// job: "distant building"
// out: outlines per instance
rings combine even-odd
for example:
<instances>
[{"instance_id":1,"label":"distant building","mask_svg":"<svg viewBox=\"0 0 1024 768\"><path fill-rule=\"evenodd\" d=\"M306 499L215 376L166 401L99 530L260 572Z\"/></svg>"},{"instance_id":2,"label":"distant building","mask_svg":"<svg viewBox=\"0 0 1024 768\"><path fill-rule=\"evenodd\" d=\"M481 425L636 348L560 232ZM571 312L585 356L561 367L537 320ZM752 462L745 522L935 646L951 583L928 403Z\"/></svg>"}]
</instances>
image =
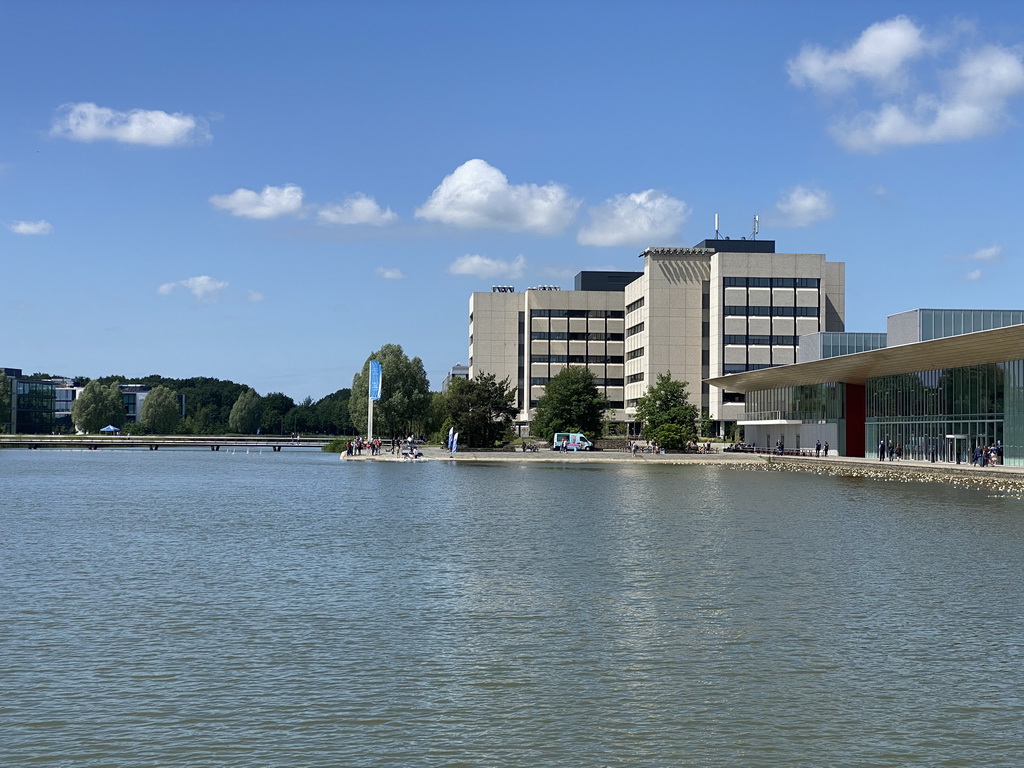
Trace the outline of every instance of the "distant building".
<instances>
[{"instance_id":1,"label":"distant building","mask_svg":"<svg viewBox=\"0 0 1024 768\"><path fill-rule=\"evenodd\" d=\"M454 379L469 379L469 366L459 363L455 364L457 365L452 366L451 370L447 373L442 382L442 392L446 392Z\"/></svg>"},{"instance_id":2,"label":"distant building","mask_svg":"<svg viewBox=\"0 0 1024 768\"><path fill-rule=\"evenodd\" d=\"M11 368L1 368L10 379L12 391L11 414L0 414L0 423L10 434L48 434L58 430L73 430L72 405L83 388L74 379L29 377L24 376L21 369ZM120 389L125 410L125 423L137 422L141 414L142 405L151 387L139 384L120 384Z\"/></svg>"}]
</instances>

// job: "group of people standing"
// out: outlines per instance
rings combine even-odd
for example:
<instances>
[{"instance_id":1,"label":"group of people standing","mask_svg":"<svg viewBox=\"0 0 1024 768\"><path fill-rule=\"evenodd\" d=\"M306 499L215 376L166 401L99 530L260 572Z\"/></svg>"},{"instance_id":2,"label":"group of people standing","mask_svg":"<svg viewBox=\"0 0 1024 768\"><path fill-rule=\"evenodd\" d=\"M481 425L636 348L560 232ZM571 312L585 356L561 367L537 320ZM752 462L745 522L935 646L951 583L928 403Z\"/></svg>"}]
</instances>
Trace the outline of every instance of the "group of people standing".
<instances>
[{"instance_id":1,"label":"group of people standing","mask_svg":"<svg viewBox=\"0 0 1024 768\"><path fill-rule=\"evenodd\" d=\"M370 451L370 455L379 455L382 444L380 438L364 440L362 437L358 437L353 441L347 441L346 446L346 455L350 456L357 455L361 456L364 449Z\"/></svg>"},{"instance_id":2,"label":"group of people standing","mask_svg":"<svg viewBox=\"0 0 1024 768\"><path fill-rule=\"evenodd\" d=\"M815 456L820 458L823 454L826 458L829 454L830 448L828 441L825 441L824 446L820 440L817 440L815 446Z\"/></svg>"}]
</instances>

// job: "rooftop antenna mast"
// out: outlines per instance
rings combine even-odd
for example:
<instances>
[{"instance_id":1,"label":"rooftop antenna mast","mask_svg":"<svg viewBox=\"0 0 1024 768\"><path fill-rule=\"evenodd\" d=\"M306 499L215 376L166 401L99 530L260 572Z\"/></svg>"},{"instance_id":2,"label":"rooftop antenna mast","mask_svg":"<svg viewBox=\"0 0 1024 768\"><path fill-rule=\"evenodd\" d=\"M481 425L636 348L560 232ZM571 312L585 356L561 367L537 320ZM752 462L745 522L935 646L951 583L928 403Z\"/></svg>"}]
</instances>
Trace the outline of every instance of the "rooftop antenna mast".
<instances>
[{"instance_id":1,"label":"rooftop antenna mast","mask_svg":"<svg viewBox=\"0 0 1024 768\"><path fill-rule=\"evenodd\" d=\"M756 237L759 232L759 216L755 214L753 221L753 229L751 237L752 240L756 240Z\"/></svg>"},{"instance_id":2,"label":"rooftop antenna mast","mask_svg":"<svg viewBox=\"0 0 1024 768\"><path fill-rule=\"evenodd\" d=\"M719 214L715 213L714 217L715 239L716 240L720 239L719 224Z\"/></svg>"}]
</instances>

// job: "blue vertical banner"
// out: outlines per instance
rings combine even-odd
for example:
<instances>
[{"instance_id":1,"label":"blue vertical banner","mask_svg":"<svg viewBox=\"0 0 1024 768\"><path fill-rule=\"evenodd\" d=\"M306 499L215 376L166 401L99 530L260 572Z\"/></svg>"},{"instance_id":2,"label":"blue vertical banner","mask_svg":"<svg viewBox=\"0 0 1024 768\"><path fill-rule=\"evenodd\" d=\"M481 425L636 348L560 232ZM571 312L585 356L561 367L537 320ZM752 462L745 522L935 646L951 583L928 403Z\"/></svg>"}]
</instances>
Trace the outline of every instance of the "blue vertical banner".
<instances>
[{"instance_id":1,"label":"blue vertical banner","mask_svg":"<svg viewBox=\"0 0 1024 768\"><path fill-rule=\"evenodd\" d=\"M372 359L369 363L369 398L380 401L381 397L382 369L380 362Z\"/></svg>"}]
</instances>

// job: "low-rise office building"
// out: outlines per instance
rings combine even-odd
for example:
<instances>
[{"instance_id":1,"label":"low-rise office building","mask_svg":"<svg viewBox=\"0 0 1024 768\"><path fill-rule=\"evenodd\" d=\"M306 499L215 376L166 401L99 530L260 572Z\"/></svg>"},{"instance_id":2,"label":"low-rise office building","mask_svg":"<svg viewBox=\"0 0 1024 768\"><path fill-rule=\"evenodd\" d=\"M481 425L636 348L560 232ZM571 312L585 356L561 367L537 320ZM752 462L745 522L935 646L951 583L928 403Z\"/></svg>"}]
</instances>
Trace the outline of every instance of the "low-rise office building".
<instances>
[{"instance_id":1,"label":"low-rise office building","mask_svg":"<svg viewBox=\"0 0 1024 768\"><path fill-rule=\"evenodd\" d=\"M820 440L841 456L876 456L880 445L896 450L904 459L969 461L976 449L996 447L1004 464L1024 466L1024 312L987 310L915 310L890 316L887 326L888 347L712 379L711 384L745 394L744 443L771 450L780 440L786 450L805 450Z\"/></svg>"}]
</instances>

